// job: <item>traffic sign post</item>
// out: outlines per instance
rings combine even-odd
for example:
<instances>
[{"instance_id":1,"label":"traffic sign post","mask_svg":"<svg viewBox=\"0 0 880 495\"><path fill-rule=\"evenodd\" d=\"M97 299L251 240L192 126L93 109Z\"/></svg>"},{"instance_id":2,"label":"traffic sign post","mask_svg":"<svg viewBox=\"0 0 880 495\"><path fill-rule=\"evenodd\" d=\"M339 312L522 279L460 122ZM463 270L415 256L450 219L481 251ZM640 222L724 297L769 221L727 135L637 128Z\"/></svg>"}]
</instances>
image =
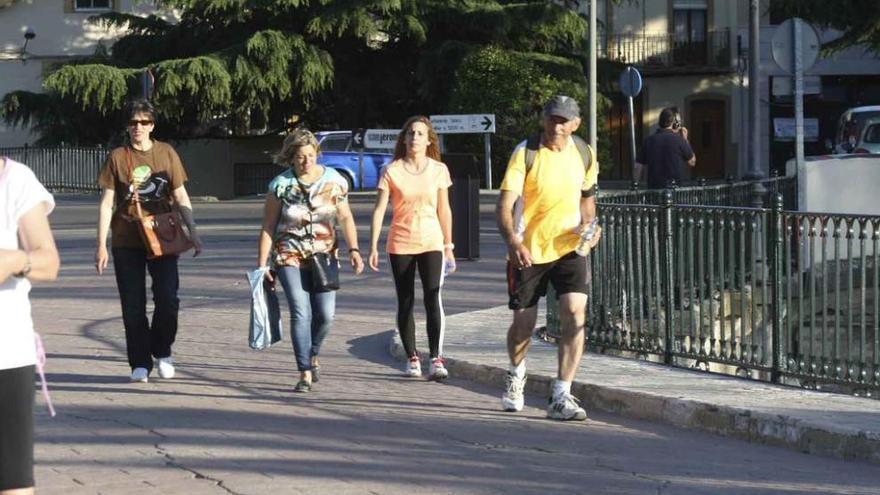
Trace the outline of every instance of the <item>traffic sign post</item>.
<instances>
[{"instance_id":1,"label":"traffic sign post","mask_svg":"<svg viewBox=\"0 0 880 495\"><path fill-rule=\"evenodd\" d=\"M633 180L637 180L636 159L636 147L634 117L634 107L633 98L639 94L642 88L642 77L638 70L631 66L629 66L621 73L619 81L621 92L627 97L628 103L629 128L630 134L631 167Z\"/></svg>"},{"instance_id":2,"label":"traffic sign post","mask_svg":"<svg viewBox=\"0 0 880 495\"><path fill-rule=\"evenodd\" d=\"M401 129L367 129L365 132L363 142L365 148L394 150L400 130Z\"/></svg>"},{"instance_id":3,"label":"traffic sign post","mask_svg":"<svg viewBox=\"0 0 880 495\"><path fill-rule=\"evenodd\" d=\"M436 133L442 136L444 134L483 134L484 138L485 168L486 187L492 190L491 151L490 135L495 133L495 114L463 114L461 115L434 115L430 116L431 123Z\"/></svg>"},{"instance_id":4,"label":"traffic sign post","mask_svg":"<svg viewBox=\"0 0 880 495\"><path fill-rule=\"evenodd\" d=\"M352 138L352 149L359 150L364 150L364 141L365 135L367 130L363 128L358 128L353 131Z\"/></svg>"},{"instance_id":5,"label":"traffic sign post","mask_svg":"<svg viewBox=\"0 0 880 495\"><path fill-rule=\"evenodd\" d=\"M366 129L360 128L353 131L352 138L352 148L358 151L358 183L361 190L363 190L364 178L363 167L364 140Z\"/></svg>"},{"instance_id":6,"label":"traffic sign post","mask_svg":"<svg viewBox=\"0 0 880 495\"><path fill-rule=\"evenodd\" d=\"M400 129L368 129L360 128L353 131L352 136L352 149L358 150L358 175L360 188L362 191L364 186L363 165L364 148L375 149L392 150L395 148L397 137L400 133Z\"/></svg>"},{"instance_id":7,"label":"traffic sign post","mask_svg":"<svg viewBox=\"0 0 880 495\"><path fill-rule=\"evenodd\" d=\"M430 119L436 133L441 134L484 133L495 133L495 114L467 114L465 115L431 115Z\"/></svg>"},{"instance_id":8,"label":"traffic sign post","mask_svg":"<svg viewBox=\"0 0 880 495\"><path fill-rule=\"evenodd\" d=\"M794 83L795 129L795 148L796 162L798 166L804 164L804 117L803 112L804 72L810 69L817 60L820 47L818 34L814 27L799 18L792 18L783 22L774 33L772 41L772 55L774 60L781 69L788 73L793 75Z\"/></svg>"},{"instance_id":9,"label":"traffic sign post","mask_svg":"<svg viewBox=\"0 0 880 495\"><path fill-rule=\"evenodd\" d=\"M147 100L151 100L154 90L155 79L153 74L150 69L146 69L141 75L140 79L143 99Z\"/></svg>"}]
</instances>

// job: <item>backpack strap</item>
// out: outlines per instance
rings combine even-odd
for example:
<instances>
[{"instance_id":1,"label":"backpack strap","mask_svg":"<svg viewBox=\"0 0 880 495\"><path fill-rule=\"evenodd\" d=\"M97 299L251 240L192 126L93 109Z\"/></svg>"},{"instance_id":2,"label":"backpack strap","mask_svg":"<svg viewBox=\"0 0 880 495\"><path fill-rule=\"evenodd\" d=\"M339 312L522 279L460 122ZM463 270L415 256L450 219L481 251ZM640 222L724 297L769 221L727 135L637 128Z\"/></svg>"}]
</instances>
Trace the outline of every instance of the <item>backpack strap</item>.
<instances>
[{"instance_id":1,"label":"backpack strap","mask_svg":"<svg viewBox=\"0 0 880 495\"><path fill-rule=\"evenodd\" d=\"M585 174L589 174L591 168L596 161L593 148L580 137L573 135L572 137L584 164L585 170ZM586 191L582 191L582 197L587 198L595 196L597 192L597 187L595 185Z\"/></svg>"},{"instance_id":2,"label":"backpack strap","mask_svg":"<svg viewBox=\"0 0 880 495\"><path fill-rule=\"evenodd\" d=\"M525 175L528 175L535 161L538 150L540 146L540 140L541 136L540 133L533 133L526 139L526 147L524 161L525 159Z\"/></svg>"},{"instance_id":3,"label":"backpack strap","mask_svg":"<svg viewBox=\"0 0 880 495\"><path fill-rule=\"evenodd\" d=\"M592 148L588 143L578 136L572 135L573 140L576 146L584 164L585 172L589 172L594 162L594 157Z\"/></svg>"},{"instance_id":4,"label":"backpack strap","mask_svg":"<svg viewBox=\"0 0 880 495\"><path fill-rule=\"evenodd\" d=\"M525 175L528 175L535 161L538 150L540 146L540 132L529 135L526 141L525 159ZM594 153L592 148L588 143L578 136L572 135L573 140L581 157L586 172L589 172L594 162Z\"/></svg>"}]
</instances>

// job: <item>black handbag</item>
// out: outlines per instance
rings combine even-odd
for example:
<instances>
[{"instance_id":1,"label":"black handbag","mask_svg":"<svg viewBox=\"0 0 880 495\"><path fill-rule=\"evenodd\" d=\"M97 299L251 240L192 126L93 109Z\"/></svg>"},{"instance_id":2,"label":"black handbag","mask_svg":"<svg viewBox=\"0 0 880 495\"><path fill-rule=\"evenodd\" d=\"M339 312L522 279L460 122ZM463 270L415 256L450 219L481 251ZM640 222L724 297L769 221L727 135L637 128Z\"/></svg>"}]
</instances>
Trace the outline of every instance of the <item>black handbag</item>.
<instances>
[{"instance_id":1,"label":"black handbag","mask_svg":"<svg viewBox=\"0 0 880 495\"><path fill-rule=\"evenodd\" d=\"M314 292L328 292L338 290L340 286L339 277L339 261L334 251L313 253L304 260L304 268L311 271L311 278L312 282L311 287ZM309 224L309 234L314 245L314 235L311 216L312 208L309 192L297 177L297 182L305 198L310 213Z\"/></svg>"},{"instance_id":2,"label":"black handbag","mask_svg":"<svg viewBox=\"0 0 880 495\"><path fill-rule=\"evenodd\" d=\"M318 292L326 292L338 290L340 286L339 279L339 262L336 255L332 253L315 253L306 259L307 268L311 270L312 286L313 291Z\"/></svg>"}]
</instances>

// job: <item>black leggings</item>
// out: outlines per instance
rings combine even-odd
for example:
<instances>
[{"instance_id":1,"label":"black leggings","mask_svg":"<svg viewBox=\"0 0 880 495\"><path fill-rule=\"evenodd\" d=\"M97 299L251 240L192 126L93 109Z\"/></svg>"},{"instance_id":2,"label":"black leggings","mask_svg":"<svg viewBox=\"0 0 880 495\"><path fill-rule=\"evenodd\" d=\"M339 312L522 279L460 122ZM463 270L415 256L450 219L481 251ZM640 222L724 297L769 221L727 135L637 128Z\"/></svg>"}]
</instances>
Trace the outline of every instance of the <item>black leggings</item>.
<instances>
[{"instance_id":1,"label":"black leggings","mask_svg":"<svg viewBox=\"0 0 880 495\"><path fill-rule=\"evenodd\" d=\"M442 251L431 251L413 255L405 255L389 254L398 299L397 326L406 352L409 357L417 355L415 340L415 327L413 314L414 302L414 284L416 267L418 269L423 289L423 299L426 311L427 330L430 352L430 356L434 358L442 355L443 334L445 327L445 318L442 307L441 296L443 257Z\"/></svg>"}]
</instances>

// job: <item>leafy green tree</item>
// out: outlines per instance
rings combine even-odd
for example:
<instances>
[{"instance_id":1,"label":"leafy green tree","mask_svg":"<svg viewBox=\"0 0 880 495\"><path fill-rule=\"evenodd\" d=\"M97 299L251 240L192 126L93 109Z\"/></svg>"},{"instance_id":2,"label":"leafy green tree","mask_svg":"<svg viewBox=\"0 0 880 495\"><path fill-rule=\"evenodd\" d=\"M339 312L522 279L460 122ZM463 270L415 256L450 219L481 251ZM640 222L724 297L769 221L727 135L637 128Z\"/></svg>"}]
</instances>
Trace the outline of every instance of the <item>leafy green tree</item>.
<instances>
[{"instance_id":1,"label":"leafy green tree","mask_svg":"<svg viewBox=\"0 0 880 495\"><path fill-rule=\"evenodd\" d=\"M860 45L876 53L880 53L880 2L873 0L837 0L833 1L821 0L772 0L770 6L774 13L783 17L800 17L816 25L827 28L832 28L841 32L841 36L827 43L823 47L826 53L833 53L851 47Z\"/></svg>"},{"instance_id":2,"label":"leafy green tree","mask_svg":"<svg viewBox=\"0 0 880 495\"><path fill-rule=\"evenodd\" d=\"M107 52L57 68L45 79L43 96L19 92L4 96L2 110L4 121L18 125L36 125L46 142L59 141L84 144L106 143L119 133L118 111L129 96L139 93L139 76L148 68L155 76L154 100L160 110L158 132L170 137L242 134L281 129L292 115L314 128L397 127L411 114L468 110L464 86L455 87L457 74L479 73L479 67L458 71L464 60L490 46L530 72L528 99L538 99L555 91L575 94L584 83L581 59L585 51L586 22L571 10L544 0L160 0L158 4L180 10L179 22L169 23L154 15L146 18L116 13L98 16L93 21L127 29L127 33ZM521 111L522 106L499 100L493 112ZM520 137L525 128L505 125L504 131ZM78 122L89 121L88 133ZM515 116L511 122L526 122Z\"/></svg>"},{"instance_id":3,"label":"leafy green tree","mask_svg":"<svg viewBox=\"0 0 880 495\"><path fill-rule=\"evenodd\" d=\"M496 117L496 132L493 138L492 160L493 168L493 180L500 181L512 149L529 134L538 130L538 118L542 104L554 94L565 94L577 99L585 109L587 104L586 81L578 61L561 57L541 56L503 50L495 46L489 46L468 54L457 70L449 108L454 113L494 113ZM611 167L609 143L604 129L600 129L599 144L599 163L606 169ZM476 152L481 144L472 139L458 138L459 142ZM607 108L608 100L600 96L600 108ZM578 132L586 138L586 126L582 125Z\"/></svg>"}]
</instances>

